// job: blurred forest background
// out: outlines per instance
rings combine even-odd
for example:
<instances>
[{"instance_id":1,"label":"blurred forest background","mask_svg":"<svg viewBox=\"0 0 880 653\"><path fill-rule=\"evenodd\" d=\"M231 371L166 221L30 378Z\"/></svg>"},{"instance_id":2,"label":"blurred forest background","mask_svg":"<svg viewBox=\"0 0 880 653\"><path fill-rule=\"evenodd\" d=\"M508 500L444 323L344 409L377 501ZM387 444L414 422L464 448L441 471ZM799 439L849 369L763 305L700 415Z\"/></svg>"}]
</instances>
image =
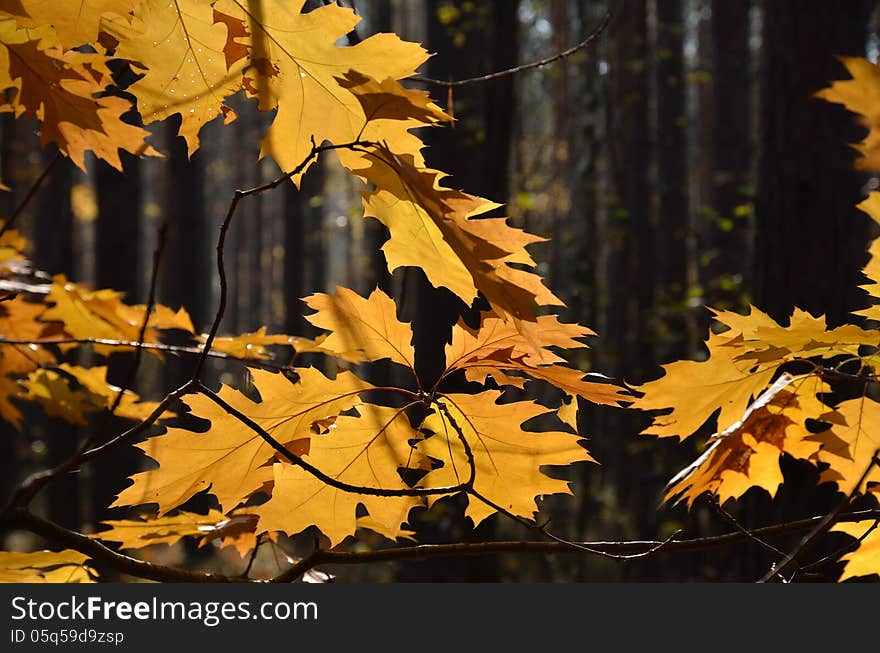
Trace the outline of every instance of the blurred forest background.
<instances>
[{"instance_id":1,"label":"blurred forest background","mask_svg":"<svg viewBox=\"0 0 880 653\"><path fill-rule=\"evenodd\" d=\"M600 334L574 364L635 384L660 376L659 364L682 358L700 358L711 320L707 306L743 311L751 303L784 322L794 306L828 315L832 327L861 305L858 290L871 221L853 207L877 181L853 170L850 143L862 139L863 131L843 108L810 97L831 80L848 76L835 55L877 57L877 3L866 0L621 0L497 0L491 1L355 0L354 9L364 17L350 43L385 30L422 43L434 55L422 72L431 79L452 80L482 75L553 55L583 40L611 11L612 19L600 38L567 60L497 80L453 87L414 82L455 113L457 124L429 132L428 165L452 173L449 184L503 203L512 223L552 240L532 248L550 287L569 304L563 318L588 325ZM191 161L173 123L154 126L152 144L168 156L160 160L124 158L125 175L98 161L84 174L65 159L58 160L18 226L33 242L32 258L39 269L91 285L125 291L129 301L145 302L158 223L166 215L171 229L160 278L159 302L188 308L198 329L206 330L216 309L218 290L214 258L217 231L233 188L248 188L279 174L273 161L257 162L259 142L271 119L252 103L238 102L239 120L231 128L209 124ZM327 155L306 176L299 192L291 184L242 205L226 247L233 297L221 331L240 334L267 325L270 332L311 335L297 298L343 284L363 294L378 285L402 298L401 318L414 321L422 378L436 378L449 326L465 308L449 292L431 289L417 269L388 276L380 247L387 236L379 222L363 219L358 190ZM636 435L649 423L646 415L583 406L580 426L601 465L577 466L572 496L545 500L552 530L571 540L655 539L685 527L690 537L732 530L709 504L659 508L665 482L699 453L698 447ZM345 580L753 580L766 570L772 555L749 543L725 550L620 563L590 556L535 557L522 554L340 569ZM47 516L73 528L117 516L105 508L142 459L124 451L53 484L41 498ZM77 438L76 426L31 419L21 434L4 425L0 446L4 497L19 476L70 456ZM832 493L810 487L811 469L788 461L785 483L776 501L754 489L731 509L747 527L810 516L835 502ZM8 215L56 154L39 149L35 123L0 117L0 176L14 191L0 195L0 213ZM446 500L413 523L420 542L534 537L498 515L474 530ZM146 362L136 388L150 399L186 378L193 361ZM157 549L151 556L204 556L204 552ZM125 374L127 355L116 355L110 373ZM308 552L314 540L308 535L291 544ZM242 371L226 369L222 380L235 383ZM274 565L269 546L259 564Z\"/></svg>"}]
</instances>

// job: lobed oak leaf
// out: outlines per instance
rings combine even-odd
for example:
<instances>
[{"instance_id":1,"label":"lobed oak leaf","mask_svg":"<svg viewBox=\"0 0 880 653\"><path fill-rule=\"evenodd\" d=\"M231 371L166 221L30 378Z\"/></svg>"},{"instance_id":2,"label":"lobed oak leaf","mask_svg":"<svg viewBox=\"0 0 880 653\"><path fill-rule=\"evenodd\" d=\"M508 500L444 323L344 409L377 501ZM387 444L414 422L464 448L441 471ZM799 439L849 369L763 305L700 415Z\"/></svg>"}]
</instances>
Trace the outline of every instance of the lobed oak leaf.
<instances>
[{"instance_id":1,"label":"lobed oak leaf","mask_svg":"<svg viewBox=\"0 0 880 653\"><path fill-rule=\"evenodd\" d=\"M811 459L818 451L820 446L806 426L807 419L814 420L827 413L829 408L817 398L830 393L830 389L820 378L813 376L794 377L784 373L750 405L740 420L722 432L713 435L706 450L692 463L682 470L667 484L665 500L677 502L685 500L690 507L698 497L707 491L715 495L720 503L739 497L752 487L764 488L773 498L783 480L779 462L783 452L799 459Z\"/></svg>"},{"instance_id":2,"label":"lobed oak leaf","mask_svg":"<svg viewBox=\"0 0 880 653\"><path fill-rule=\"evenodd\" d=\"M203 434L175 427L136 446L158 463L159 468L133 475L134 483L122 491L112 506L158 503L160 515L180 505L199 492L210 489L224 510L231 509L272 480L272 468L267 466L276 456L276 451L256 433L234 416L226 412L204 395L193 395L186 400L194 415L211 421L211 428ZM256 369L251 370L254 385L262 400L256 403L226 385L218 393L229 405L247 416L293 453L301 456L308 452L315 422L338 414L361 404L359 394L373 387L350 372L342 371L332 381L313 368L296 369L300 381L292 384L284 375Z\"/></svg>"},{"instance_id":3,"label":"lobed oak leaf","mask_svg":"<svg viewBox=\"0 0 880 653\"><path fill-rule=\"evenodd\" d=\"M633 402L632 408L649 411L671 409L667 413L654 417L651 425L643 433L666 437L677 436L681 441L693 434L718 411L717 432L723 432L741 420L753 396L757 396L771 381L777 365L738 360L744 348L731 346L730 336L710 334L707 344L710 354L708 359L703 361L679 361L663 366L665 376L637 387L644 395Z\"/></svg>"},{"instance_id":4,"label":"lobed oak leaf","mask_svg":"<svg viewBox=\"0 0 880 653\"><path fill-rule=\"evenodd\" d=\"M880 321L880 306L877 302L880 298L880 239L874 239L868 250L870 257L862 272L868 279L870 283L859 286L868 292L873 304L869 308L854 312L854 314L864 316L872 320ZM880 225L880 192L874 191L867 198L856 206Z\"/></svg>"},{"instance_id":5,"label":"lobed oak leaf","mask_svg":"<svg viewBox=\"0 0 880 653\"><path fill-rule=\"evenodd\" d=\"M246 333L235 336L221 337L215 337L212 343L212 349L242 359L256 359L263 360L271 357L266 347L273 345L285 345L292 346L298 353L308 351L317 351L317 344L309 339L281 334L267 335L265 326L264 326L252 333ZM208 338L204 334L197 337L198 341L204 343Z\"/></svg>"},{"instance_id":6,"label":"lobed oak leaf","mask_svg":"<svg viewBox=\"0 0 880 653\"><path fill-rule=\"evenodd\" d=\"M845 554L840 559L846 563L838 582L841 582L850 578L880 574L880 532L877 528L877 521L872 519L855 522L837 523L829 530L833 532L841 532L860 540L856 549Z\"/></svg>"},{"instance_id":7,"label":"lobed oak leaf","mask_svg":"<svg viewBox=\"0 0 880 653\"><path fill-rule=\"evenodd\" d=\"M108 367L104 366L95 366L88 368L63 363L57 367L67 375L75 379L87 392L87 398L94 410L109 409L115 401L120 388L107 382L106 378ZM141 401L138 395L130 390L126 388L113 415L139 421L146 419L159 406L158 402Z\"/></svg>"},{"instance_id":8,"label":"lobed oak leaf","mask_svg":"<svg viewBox=\"0 0 880 653\"><path fill-rule=\"evenodd\" d=\"M39 403L49 416L61 418L71 423L83 426L87 424L85 414L96 409L88 401L88 395L84 392L72 389L66 379L57 372L46 369L39 369L29 374L23 385L27 391L21 398Z\"/></svg>"},{"instance_id":9,"label":"lobed oak leaf","mask_svg":"<svg viewBox=\"0 0 880 653\"><path fill-rule=\"evenodd\" d=\"M402 121L415 121L414 126L428 126L447 121L452 121L452 117L443 111L431 99L427 92L404 87L393 78L387 78L381 82L356 70L351 70L335 78L339 85L349 90L356 98L364 112L365 123L381 120Z\"/></svg>"},{"instance_id":10,"label":"lobed oak leaf","mask_svg":"<svg viewBox=\"0 0 880 653\"><path fill-rule=\"evenodd\" d=\"M20 2L3 2L3 12L13 15L20 26L27 28L37 28L44 25L50 25L54 28L61 46L67 50L93 42L98 38L102 17L106 14L115 14L121 17L128 17L137 4L137 0L68 0L61 2L54 0L20 0Z\"/></svg>"},{"instance_id":11,"label":"lobed oak leaf","mask_svg":"<svg viewBox=\"0 0 880 653\"><path fill-rule=\"evenodd\" d=\"M27 240L15 229L7 229L0 237L0 273L6 269L9 262L20 261L24 259L23 253L28 245ZM4 221L0 220L0 230L4 225Z\"/></svg>"},{"instance_id":12,"label":"lobed oak leaf","mask_svg":"<svg viewBox=\"0 0 880 653\"><path fill-rule=\"evenodd\" d=\"M135 155L159 155L144 141L149 132L121 120L121 116L131 109L130 102L120 97L102 94L112 80L96 78L95 54L61 49L51 27L45 26L32 30L19 29L14 20L0 20L0 88L16 87L18 91L10 105L15 114L30 113L42 122L40 133L42 145L52 142L81 169L85 170L84 154L89 151L121 171L120 148Z\"/></svg>"},{"instance_id":13,"label":"lobed oak leaf","mask_svg":"<svg viewBox=\"0 0 880 653\"><path fill-rule=\"evenodd\" d=\"M135 343L139 338L146 306L128 306L122 302L123 294L115 290L105 289L90 291L69 281L62 275L56 275L46 301L55 305L44 311L39 318L44 321L57 321L63 323L64 330L74 338L118 340ZM143 342L157 342L157 329L181 329L192 332L192 322L183 307L176 312L158 304L149 318ZM94 347L96 353L104 355L120 349L131 350L130 346L123 347L96 343ZM60 345L62 350L73 348L75 344Z\"/></svg>"},{"instance_id":14,"label":"lobed oak leaf","mask_svg":"<svg viewBox=\"0 0 880 653\"><path fill-rule=\"evenodd\" d=\"M259 529L296 534L314 524L330 541L330 545L335 546L358 528L357 507L362 504L370 516L369 527L392 539L410 532L401 528L411 509L424 503L418 496L375 496L342 490L327 484L301 468L284 462L274 464L274 484L270 500L252 510L260 516ZM398 469L425 469L428 461L411 445L421 437L412 427L402 409L363 404L358 407L359 417L339 416L326 435L312 437L309 450L303 458L332 478L354 486L382 489L406 489Z\"/></svg>"},{"instance_id":15,"label":"lobed oak leaf","mask_svg":"<svg viewBox=\"0 0 880 653\"><path fill-rule=\"evenodd\" d=\"M139 110L145 124L163 120L174 114L181 114L179 133L187 142L189 156L199 148L199 133L204 125L223 114L228 123L231 119L231 110L224 105L227 98L241 89L244 61L239 59L230 64L225 52L232 18L228 16L221 22L215 22L216 13L210 0L140 0L132 19L117 18L104 21L104 29L119 41L115 56L135 62L143 71L144 75L130 86L129 91L136 96Z\"/></svg>"},{"instance_id":16,"label":"lobed oak leaf","mask_svg":"<svg viewBox=\"0 0 880 653\"><path fill-rule=\"evenodd\" d=\"M380 144L373 147L370 166L353 172L376 185L377 190L363 194L366 216L376 218L390 230L391 237L383 246L390 271L402 266L422 267L431 285L447 287L469 305L480 291L500 315L533 322L538 306L565 305L544 286L538 275L511 265L531 262L523 243L535 242L531 235L507 225L505 219L480 220L474 217L499 206L487 200L441 186L439 182L444 173L420 167L411 155L397 154Z\"/></svg>"},{"instance_id":17,"label":"lobed oak leaf","mask_svg":"<svg viewBox=\"0 0 880 653\"><path fill-rule=\"evenodd\" d=\"M824 470L820 476L820 482L833 482L839 491L849 495L852 491L864 492L868 484L880 482L880 468L872 462L875 454L880 447L880 404L866 396L841 402L834 412L833 419L824 420L834 422L830 429L813 437L824 446L815 457L819 462L828 464L828 469ZM871 468L861 485L857 487L859 479Z\"/></svg>"},{"instance_id":18,"label":"lobed oak leaf","mask_svg":"<svg viewBox=\"0 0 880 653\"><path fill-rule=\"evenodd\" d=\"M534 432L523 430L522 424L535 417L547 413L548 409L531 401L497 404L501 391L489 390L476 394L449 394L440 398L454 421L454 425L443 412L436 410L427 417L421 426L435 433L416 445L421 453L442 462L442 466L429 472L419 483L425 487L443 487L459 485L468 481L471 473L467 452L456 429L457 424L472 453L475 471L473 488L478 492L505 510L521 517L532 518L537 509L536 497L556 493L571 494L568 482L547 476L540 468L550 465L566 466L579 461L593 461L576 434L561 432ZM467 515L477 524L496 512L495 508L468 495Z\"/></svg>"},{"instance_id":19,"label":"lobed oak leaf","mask_svg":"<svg viewBox=\"0 0 880 653\"><path fill-rule=\"evenodd\" d=\"M337 286L335 294L316 293L302 300L317 313L305 316L314 326L331 332L320 344L322 350L339 355L354 351L362 351L364 360L375 361L386 359L405 366L415 373L415 354L412 344L413 332L409 323L404 323L397 319L395 302L378 287L366 298L345 287Z\"/></svg>"},{"instance_id":20,"label":"lobed oak leaf","mask_svg":"<svg viewBox=\"0 0 880 653\"><path fill-rule=\"evenodd\" d=\"M815 93L814 97L820 98L832 103L843 104L849 111L859 114L861 123L869 129L869 133L862 142L852 146L863 155L855 164L857 169L872 171L880 170L880 103L880 67L863 58L857 57L838 57L851 76L850 80L836 80L829 86Z\"/></svg>"},{"instance_id":21,"label":"lobed oak leaf","mask_svg":"<svg viewBox=\"0 0 880 653\"><path fill-rule=\"evenodd\" d=\"M46 325L37 321L37 317L45 310L45 305L26 301L20 295L0 303L0 332L6 339L27 341L38 340L43 336ZM55 356L45 348L35 344L0 344L0 375L23 375L41 366L55 362Z\"/></svg>"},{"instance_id":22,"label":"lobed oak leaf","mask_svg":"<svg viewBox=\"0 0 880 653\"><path fill-rule=\"evenodd\" d=\"M151 515L143 515L140 519L106 520L100 524L111 527L90 536L106 542L118 542L123 549L135 549L157 544L173 544L185 537L200 538L200 546L219 539L223 547L233 545L242 557L256 545L255 529L257 520L255 515L246 513L235 514L228 516L211 508L206 515L181 510L172 516L159 517Z\"/></svg>"},{"instance_id":23,"label":"lobed oak leaf","mask_svg":"<svg viewBox=\"0 0 880 653\"><path fill-rule=\"evenodd\" d=\"M364 111L354 94L338 82L336 77L353 70L376 79L409 77L427 59L427 54L418 44L405 42L392 34L375 34L355 46L338 47L335 42L352 30L360 19L349 9L332 4L301 14L303 0L291 3L283 0L221 0L215 4L215 10L246 23L248 36L239 36L234 42L250 46L250 66L245 74L244 85L248 94L258 99L260 110L268 111L278 108L275 118L262 143L261 156L270 156L285 170L293 170L311 151L312 138L316 142L344 143L356 140L365 123ZM291 179L298 184L298 176Z\"/></svg>"},{"instance_id":24,"label":"lobed oak leaf","mask_svg":"<svg viewBox=\"0 0 880 653\"><path fill-rule=\"evenodd\" d=\"M48 551L40 551L28 553L19 553L0 551L0 583L73 583L94 582L92 575L84 566L89 557L77 551L67 549L58 552Z\"/></svg>"}]
</instances>

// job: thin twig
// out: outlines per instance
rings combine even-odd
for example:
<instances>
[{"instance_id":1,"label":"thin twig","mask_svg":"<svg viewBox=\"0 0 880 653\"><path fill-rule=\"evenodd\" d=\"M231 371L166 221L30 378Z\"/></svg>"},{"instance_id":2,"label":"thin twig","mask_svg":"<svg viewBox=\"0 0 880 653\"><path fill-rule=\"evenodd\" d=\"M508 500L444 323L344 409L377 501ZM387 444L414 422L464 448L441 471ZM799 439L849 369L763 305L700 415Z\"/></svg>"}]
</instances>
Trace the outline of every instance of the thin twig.
<instances>
[{"instance_id":1,"label":"thin twig","mask_svg":"<svg viewBox=\"0 0 880 653\"><path fill-rule=\"evenodd\" d=\"M576 547L552 541L508 541L437 544L426 544L365 551L316 550L273 578L271 582L291 582L319 565L353 565L395 561L508 553L529 554L616 554L615 559L623 562L649 554L693 553L749 542L750 538L738 531L719 535L677 540L655 541L612 541L578 542ZM805 531L813 527L823 516L809 518L755 529L751 532L758 537L779 536ZM880 508L844 514L839 517L838 522L855 522L870 518L880 518Z\"/></svg>"},{"instance_id":2,"label":"thin twig","mask_svg":"<svg viewBox=\"0 0 880 653\"><path fill-rule=\"evenodd\" d=\"M254 563L260 546L262 544L265 533L260 533L262 534L257 535L254 547L250 555L246 566L244 570L242 571L241 576L243 579L247 579Z\"/></svg>"},{"instance_id":3,"label":"thin twig","mask_svg":"<svg viewBox=\"0 0 880 653\"><path fill-rule=\"evenodd\" d=\"M20 203L16 206L8 220L6 220L0 229L0 237L15 225L14 224L56 164L64 156L58 151L28 190L25 196Z\"/></svg>"},{"instance_id":4,"label":"thin twig","mask_svg":"<svg viewBox=\"0 0 880 653\"><path fill-rule=\"evenodd\" d=\"M194 381L199 379L202 370L207 359L221 322L225 314L228 294L228 286L225 269L224 254L226 236L232 219L241 200L248 197L273 189L303 171L315 157L326 151L341 149L350 149L360 146L372 146L372 142L356 140L348 143L322 145L318 146L312 137L312 146L310 151L300 164L290 171L283 174L274 180L247 190L235 190L221 227L216 249L217 255L217 267L220 283L220 294L218 308L192 377Z\"/></svg>"},{"instance_id":5,"label":"thin twig","mask_svg":"<svg viewBox=\"0 0 880 653\"><path fill-rule=\"evenodd\" d=\"M713 494L707 493L707 500L712 507L724 520L759 546L779 556L784 557L785 553L781 550L755 536L753 532L746 528L731 514L724 508Z\"/></svg>"},{"instance_id":6,"label":"thin twig","mask_svg":"<svg viewBox=\"0 0 880 653\"><path fill-rule=\"evenodd\" d=\"M611 14L607 12L598 27L579 43L550 57L526 64L482 76L459 80L439 80L420 75L412 76L411 80L447 87L455 87L479 83L523 72L528 70L545 66L554 62L568 57L587 47L603 33L611 18Z\"/></svg>"},{"instance_id":7,"label":"thin twig","mask_svg":"<svg viewBox=\"0 0 880 653\"><path fill-rule=\"evenodd\" d=\"M113 415L119 406L125 393L133 384L136 378L142 359L145 339L150 317L156 303L156 295L161 259L166 245L167 229L167 221L163 219L157 231L157 243L153 255L153 261L147 301L144 317L139 330L134 353L134 359L125 380L120 386L113 402L108 411L108 415Z\"/></svg>"},{"instance_id":8,"label":"thin twig","mask_svg":"<svg viewBox=\"0 0 880 653\"><path fill-rule=\"evenodd\" d=\"M101 338L76 338L72 337L37 339L14 339L0 336L0 345L31 345L44 346L66 344L92 344L123 348L138 348L175 354L203 355L203 346L174 345L155 342L142 342ZM292 366L288 363L284 364L261 358L246 357L238 356L213 349L208 353L209 357L255 365L277 371L289 370Z\"/></svg>"}]
</instances>

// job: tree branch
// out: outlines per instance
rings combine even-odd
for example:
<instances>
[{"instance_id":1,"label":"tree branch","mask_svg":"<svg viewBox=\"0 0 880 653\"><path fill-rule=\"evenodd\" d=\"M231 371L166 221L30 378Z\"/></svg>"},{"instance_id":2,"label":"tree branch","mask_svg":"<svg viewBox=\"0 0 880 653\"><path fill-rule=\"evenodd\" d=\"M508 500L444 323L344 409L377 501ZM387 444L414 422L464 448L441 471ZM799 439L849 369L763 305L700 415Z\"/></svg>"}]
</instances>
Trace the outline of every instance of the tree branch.
<instances>
[{"instance_id":1,"label":"tree branch","mask_svg":"<svg viewBox=\"0 0 880 653\"><path fill-rule=\"evenodd\" d=\"M411 80L447 87L455 87L479 83L523 72L532 69L539 68L568 57L586 48L603 33L611 19L611 14L607 13L597 27L579 43L550 57L526 64L482 76L459 80L439 80L420 75L412 76Z\"/></svg>"},{"instance_id":2,"label":"tree branch","mask_svg":"<svg viewBox=\"0 0 880 653\"><path fill-rule=\"evenodd\" d=\"M615 541L579 542L576 549L565 543L542 541L508 541L419 545L367 551L316 550L288 569L272 578L272 582L291 582L319 565L354 565L407 560L509 553L532 554L585 554L604 555L624 562L651 552L659 554L694 553L749 542L752 538L739 531L721 535L669 541ZM808 530L825 516L816 517L758 528L751 531L754 536L763 537L787 535ZM839 515L838 522L853 522L873 518L880 518L880 509L871 509Z\"/></svg>"}]
</instances>

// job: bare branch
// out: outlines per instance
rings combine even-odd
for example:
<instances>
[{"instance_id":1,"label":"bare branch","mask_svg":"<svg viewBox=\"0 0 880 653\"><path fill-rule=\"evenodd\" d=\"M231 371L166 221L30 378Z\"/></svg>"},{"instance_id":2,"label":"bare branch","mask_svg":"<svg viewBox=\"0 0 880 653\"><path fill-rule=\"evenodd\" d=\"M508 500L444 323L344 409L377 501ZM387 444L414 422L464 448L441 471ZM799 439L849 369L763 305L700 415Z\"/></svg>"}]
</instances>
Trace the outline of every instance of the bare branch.
<instances>
[{"instance_id":1,"label":"bare branch","mask_svg":"<svg viewBox=\"0 0 880 653\"><path fill-rule=\"evenodd\" d=\"M455 87L479 83L523 72L532 69L539 68L568 57L586 48L603 33L610 21L612 15L607 12L598 27L593 30L590 34L577 44L550 57L526 64L482 76L459 80L440 80L418 75L410 77L411 80L447 87Z\"/></svg>"},{"instance_id":2,"label":"bare branch","mask_svg":"<svg viewBox=\"0 0 880 653\"><path fill-rule=\"evenodd\" d=\"M752 538L738 531L721 535L677 540L668 539L664 541L606 541L565 543L542 541L508 541L420 545L365 551L316 550L273 578L272 582L291 582L319 565L353 565L406 560L508 553L529 554L584 554L605 555L622 562L653 554L694 553L750 542ZM779 524L751 530L753 535L761 538L791 534L808 530L825 517L819 516L812 518ZM880 518L880 509L873 509L839 515L838 522L854 522L872 518Z\"/></svg>"}]
</instances>

